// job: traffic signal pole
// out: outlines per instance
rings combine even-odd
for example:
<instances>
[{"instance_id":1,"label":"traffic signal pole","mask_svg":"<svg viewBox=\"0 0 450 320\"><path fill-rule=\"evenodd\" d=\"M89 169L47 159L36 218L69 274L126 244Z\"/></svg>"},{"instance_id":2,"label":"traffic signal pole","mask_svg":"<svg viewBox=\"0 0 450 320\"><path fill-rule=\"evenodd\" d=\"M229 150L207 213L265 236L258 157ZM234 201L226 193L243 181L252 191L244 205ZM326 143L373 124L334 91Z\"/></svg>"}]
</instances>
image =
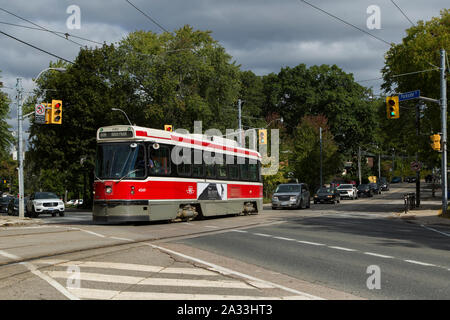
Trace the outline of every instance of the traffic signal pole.
<instances>
[{"instance_id":1,"label":"traffic signal pole","mask_svg":"<svg viewBox=\"0 0 450 320\"><path fill-rule=\"evenodd\" d=\"M441 92L441 102L440 100L441 108L442 136L441 140L442 148L442 167L441 171L442 181L442 212L443 214L447 212L447 204L448 200L447 189L447 143L446 145L447 137L447 108L446 85L446 72L445 58L446 54L444 49L440 49L441 64L440 68Z\"/></svg>"},{"instance_id":2,"label":"traffic signal pole","mask_svg":"<svg viewBox=\"0 0 450 320\"><path fill-rule=\"evenodd\" d=\"M17 78L16 89L17 93L16 100L17 98L18 118L18 158L19 166L18 171L19 171L18 175L19 189L19 217L24 219L24 188L23 165L23 146L22 125L23 121L22 102L22 96L23 90L22 85L21 78Z\"/></svg>"}]
</instances>

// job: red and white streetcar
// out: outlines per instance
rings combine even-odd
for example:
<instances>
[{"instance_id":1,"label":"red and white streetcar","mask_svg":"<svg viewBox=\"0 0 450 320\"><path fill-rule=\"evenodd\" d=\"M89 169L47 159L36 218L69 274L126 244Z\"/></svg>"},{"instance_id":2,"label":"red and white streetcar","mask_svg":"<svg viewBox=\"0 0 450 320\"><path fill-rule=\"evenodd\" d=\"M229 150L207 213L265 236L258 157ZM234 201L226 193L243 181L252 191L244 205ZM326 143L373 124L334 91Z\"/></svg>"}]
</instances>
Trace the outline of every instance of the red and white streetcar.
<instances>
[{"instance_id":1,"label":"red and white streetcar","mask_svg":"<svg viewBox=\"0 0 450 320\"><path fill-rule=\"evenodd\" d=\"M200 217L246 213L259 213L262 209L263 188L261 176L261 156L257 151L239 147L234 140L195 134L187 135L161 130L134 126L118 125L99 128L97 132L97 145L94 193L93 220L97 222L149 221L180 219L185 220Z\"/></svg>"}]
</instances>

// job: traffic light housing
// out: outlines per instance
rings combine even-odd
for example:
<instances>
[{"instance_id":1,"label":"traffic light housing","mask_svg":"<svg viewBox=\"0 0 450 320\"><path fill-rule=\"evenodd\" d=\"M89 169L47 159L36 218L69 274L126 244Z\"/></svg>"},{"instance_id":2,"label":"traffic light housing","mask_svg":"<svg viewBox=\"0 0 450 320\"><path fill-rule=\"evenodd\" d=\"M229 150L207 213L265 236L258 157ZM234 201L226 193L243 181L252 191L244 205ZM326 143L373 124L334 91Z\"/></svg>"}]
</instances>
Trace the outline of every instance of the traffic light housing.
<instances>
[{"instance_id":1,"label":"traffic light housing","mask_svg":"<svg viewBox=\"0 0 450 320\"><path fill-rule=\"evenodd\" d=\"M51 108L50 113L50 123L53 124L62 124L62 101L60 100L52 100Z\"/></svg>"},{"instance_id":2,"label":"traffic light housing","mask_svg":"<svg viewBox=\"0 0 450 320\"><path fill-rule=\"evenodd\" d=\"M267 129L261 129L258 131L258 135L259 143L260 145L267 144Z\"/></svg>"},{"instance_id":3,"label":"traffic light housing","mask_svg":"<svg viewBox=\"0 0 450 320\"><path fill-rule=\"evenodd\" d=\"M164 125L164 130L166 131L173 132L173 126L171 125Z\"/></svg>"},{"instance_id":4,"label":"traffic light housing","mask_svg":"<svg viewBox=\"0 0 450 320\"><path fill-rule=\"evenodd\" d=\"M44 104L45 110L45 124L50 124L51 107L52 106L48 103L42 103L43 106Z\"/></svg>"},{"instance_id":5,"label":"traffic light housing","mask_svg":"<svg viewBox=\"0 0 450 320\"><path fill-rule=\"evenodd\" d=\"M398 119L399 117L399 100L398 96L388 96L390 97L386 97L386 102L387 118L390 119Z\"/></svg>"},{"instance_id":6,"label":"traffic light housing","mask_svg":"<svg viewBox=\"0 0 450 320\"><path fill-rule=\"evenodd\" d=\"M436 151L440 151L441 150L441 146L440 142L441 138L440 134L433 134L435 135L431 135L430 138L432 142L431 145L432 149Z\"/></svg>"}]
</instances>

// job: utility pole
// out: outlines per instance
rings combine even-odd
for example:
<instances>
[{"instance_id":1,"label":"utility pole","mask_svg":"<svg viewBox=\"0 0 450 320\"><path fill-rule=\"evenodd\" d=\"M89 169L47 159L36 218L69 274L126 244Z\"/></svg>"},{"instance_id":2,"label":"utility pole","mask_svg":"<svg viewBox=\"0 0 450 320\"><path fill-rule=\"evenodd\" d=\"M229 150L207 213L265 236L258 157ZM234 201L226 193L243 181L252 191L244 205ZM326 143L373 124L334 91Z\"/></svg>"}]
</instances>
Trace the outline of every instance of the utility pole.
<instances>
[{"instance_id":1,"label":"utility pole","mask_svg":"<svg viewBox=\"0 0 450 320\"><path fill-rule=\"evenodd\" d=\"M319 131L320 133L320 187L324 186L323 185L323 168L322 151L322 129L321 126Z\"/></svg>"},{"instance_id":2,"label":"utility pole","mask_svg":"<svg viewBox=\"0 0 450 320\"><path fill-rule=\"evenodd\" d=\"M238 99L238 118L239 136L239 144L242 148L243 147L242 138L242 128L241 111L241 103L242 103L241 99Z\"/></svg>"},{"instance_id":3,"label":"utility pole","mask_svg":"<svg viewBox=\"0 0 450 320\"><path fill-rule=\"evenodd\" d=\"M23 148L22 125L23 120L22 107L22 95L23 91L22 84L22 78L17 78L16 89L17 94L16 99L17 99L18 117L18 153L19 171L18 175L19 189L19 217L24 219L24 190L23 167Z\"/></svg>"},{"instance_id":4,"label":"utility pole","mask_svg":"<svg viewBox=\"0 0 450 320\"><path fill-rule=\"evenodd\" d=\"M362 147L358 146L358 171L359 185L363 184L362 183L361 170L361 148Z\"/></svg>"},{"instance_id":5,"label":"utility pole","mask_svg":"<svg viewBox=\"0 0 450 320\"><path fill-rule=\"evenodd\" d=\"M419 207L420 205L420 166L419 166L417 171L416 172L416 206ZM419 106L420 108L420 103L416 103L416 125L417 133L417 137L418 141L420 137L420 111ZM416 152L416 163L420 162L419 161L419 155L417 151Z\"/></svg>"},{"instance_id":6,"label":"utility pole","mask_svg":"<svg viewBox=\"0 0 450 320\"><path fill-rule=\"evenodd\" d=\"M441 64L440 68L441 86L441 116L442 136L441 140L442 148L442 168L441 172L442 178L442 212L444 215L447 211L447 203L448 199L447 190L447 144L446 146L447 138L447 108L446 85L446 79L445 70L446 72L445 58L446 54L444 49L440 49Z\"/></svg>"}]
</instances>

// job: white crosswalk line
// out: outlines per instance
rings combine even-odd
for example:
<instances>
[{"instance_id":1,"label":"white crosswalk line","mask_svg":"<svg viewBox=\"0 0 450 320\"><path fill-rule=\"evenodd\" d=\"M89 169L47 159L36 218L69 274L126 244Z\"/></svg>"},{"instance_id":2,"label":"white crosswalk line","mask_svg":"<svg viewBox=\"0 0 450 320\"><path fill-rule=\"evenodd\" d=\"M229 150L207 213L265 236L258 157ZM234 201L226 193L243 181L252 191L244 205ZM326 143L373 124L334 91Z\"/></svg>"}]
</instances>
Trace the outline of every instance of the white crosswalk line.
<instances>
[{"instance_id":1,"label":"white crosswalk line","mask_svg":"<svg viewBox=\"0 0 450 320\"><path fill-rule=\"evenodd\" d=\"M126 300L204 300L308 300L303 296L293 296L279 297L259 296L229 295L207 294L200 294L172 293L150 292L123 292L111 290L107 290L84 288L70 288L69 291L82 299L103 299Z\"/></svg>"},{"instance_id":2,"label":"white crosswalk line","mask_svg":"<svg viewBox=\"0 0 450 320\"><path fill-rule=\"evenodd\" d=\"M161 273L176 274L197 275L217 275L217 273L207 270L200 268L184 268L170 267L156 266L135 264L123 263L110 262L92 261L74 261L47 259L33 261L34 263L49 264L57 264L61 266L67 267L76 265L80 267L98 268L109 269L127 270L134 271L152 272Z\"/></svg>"},{"instance_id":3,"label":"white crosswalk line","mask_svg":"<svg viewBox=\"0 0 450 320\"><path fill-rule=\"evenodd\" d=\"M189 287L203 287L226 288L252 289L254 288L244 282L225 280L205 280L158 278L149 278L130 276L114 275L94 273L80 272L79 279L82 281L90 281L114 283L127 284L152 285L157 286L166 286ZM47 271L46 274L54 278L59 278L66 279L74 275L65 271Z\"/></svg>"}]
</instances>

